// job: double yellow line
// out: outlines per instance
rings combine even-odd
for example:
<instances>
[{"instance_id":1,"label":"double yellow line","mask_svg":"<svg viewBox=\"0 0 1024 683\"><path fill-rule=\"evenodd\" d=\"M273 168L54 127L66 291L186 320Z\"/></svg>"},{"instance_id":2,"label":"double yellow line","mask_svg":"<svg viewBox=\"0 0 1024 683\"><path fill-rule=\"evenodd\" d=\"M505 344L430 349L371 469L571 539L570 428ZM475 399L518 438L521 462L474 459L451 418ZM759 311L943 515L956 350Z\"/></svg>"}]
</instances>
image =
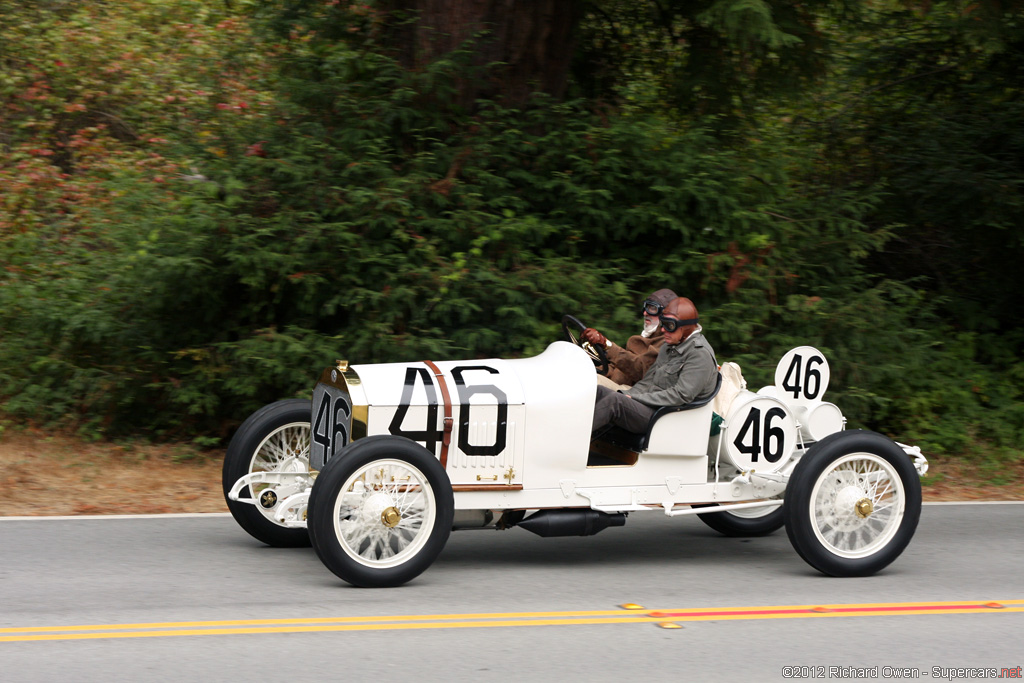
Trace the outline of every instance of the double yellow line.
<instances>
[{"instance_id":1,"label":"double yellow line","mask_svg":"<svg viewBox=\"0 0 1024 683\"><path fill-rule=\"evenodd\" d=\"M563 626L609 624L655 624L667 628L678 627L679 622L733 620L987 613L1024 612L1024 600L994 601L922 602L771 606L684 609L650 609L634 604L625 604L614 610L586 611L483 613L322 618L172 622L0 628L0 642L62 641L75 640L281 633L317 633L332 632L540 626Z\"/></svg>"}]
</instances>

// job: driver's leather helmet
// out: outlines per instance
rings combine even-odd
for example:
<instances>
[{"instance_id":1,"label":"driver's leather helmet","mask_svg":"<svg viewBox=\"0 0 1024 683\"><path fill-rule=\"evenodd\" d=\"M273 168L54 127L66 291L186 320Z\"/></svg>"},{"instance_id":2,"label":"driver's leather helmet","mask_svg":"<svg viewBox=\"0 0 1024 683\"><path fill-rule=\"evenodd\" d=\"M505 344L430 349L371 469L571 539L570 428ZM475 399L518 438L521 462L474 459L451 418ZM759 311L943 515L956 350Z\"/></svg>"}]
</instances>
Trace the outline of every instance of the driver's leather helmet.
<instances>
[{"instance_id":1,"label":"driver's leather helmet","mask_svg":"<svg viewBox=\"0 0 1024 683\"><path fill-rule=\"evenodd\" d=\"M653 317L657 317L671 301L678 297L671 289L659 289L646 298L643 305L643 312ZM651 312L655 309L648 310L648 302L654 302L661 308L656 312Z\"/></svg>"},{"instance_id":2,"label":"driver's leather helmet","mask_svg":"<svg viewBox=\"0 0 1024 683\"><path fill-rule=\"evenodd\" d=\"M690 334L697 329L699 316L696 307L690 299L683 297L677 297L668 304L662 314L668 314L673 316L679 320L692 320L693 324L688 325L681 328L683 332L682 339L684 340L688 338Z\"/></svg>"}]
</instances>

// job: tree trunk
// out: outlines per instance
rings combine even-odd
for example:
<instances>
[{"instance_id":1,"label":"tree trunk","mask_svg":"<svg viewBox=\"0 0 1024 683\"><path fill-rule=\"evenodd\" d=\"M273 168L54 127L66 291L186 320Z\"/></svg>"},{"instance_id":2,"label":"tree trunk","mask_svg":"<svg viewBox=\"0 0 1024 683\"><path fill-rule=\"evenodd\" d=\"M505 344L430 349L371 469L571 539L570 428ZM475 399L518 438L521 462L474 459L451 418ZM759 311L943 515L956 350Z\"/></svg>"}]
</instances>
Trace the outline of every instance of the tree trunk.
<instances>
[{"instance_id":1,"label":"tree trunk","mask_svg":"<svg viewBox=\"0 0 1024 683\"><path fill-rule=\"evenodd\" d=\"M574 48L575 29L581 16L582 0L391 0L388 9L408 12L419 19L407 24L393 26L389 38L392 47L398 51L400 61L409 69L422 69L433 60L458 48L467 40L475 40L468 48L474 53L472 63L476 68L501 63L487 68L484 79L460 79L458 103L470 109L479 97L498 98L507 106L520 107L528 101L532 92L543 92L559 100L564 95ZM486 34L474 39L481 31Z\"/></svg>"}]
</instances>

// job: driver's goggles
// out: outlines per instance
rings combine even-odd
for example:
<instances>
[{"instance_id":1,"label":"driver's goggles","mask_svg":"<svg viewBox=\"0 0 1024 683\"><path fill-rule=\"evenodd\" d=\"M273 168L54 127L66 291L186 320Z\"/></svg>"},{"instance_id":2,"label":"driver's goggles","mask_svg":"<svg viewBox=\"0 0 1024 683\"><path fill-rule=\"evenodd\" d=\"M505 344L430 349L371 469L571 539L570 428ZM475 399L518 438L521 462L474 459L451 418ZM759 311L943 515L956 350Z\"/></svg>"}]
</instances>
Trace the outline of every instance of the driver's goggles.
<instances>
[{"instance_id":1,"label":"driver's goggles","mask_svg":"<svg viewBox=\"0 0 1024 683\"><path fill-rule=\"evenodd\" d=\"M648 299L643 302L642 307L643 305L642 313L654 317L659 316L664 308L664 305L656 301Z\"/></svg>"},{"instance_id":2,"label":"driver's goggles","mask_svg":"<svg viewBox=\"0 0 1024 683\"><path fill-rule=\"evenodd\" d=\"M673 318L660 317L661 327L667 332L671 333L682 327L698 324L699 318L681 320Z\"/></svg>"}]
</instances>

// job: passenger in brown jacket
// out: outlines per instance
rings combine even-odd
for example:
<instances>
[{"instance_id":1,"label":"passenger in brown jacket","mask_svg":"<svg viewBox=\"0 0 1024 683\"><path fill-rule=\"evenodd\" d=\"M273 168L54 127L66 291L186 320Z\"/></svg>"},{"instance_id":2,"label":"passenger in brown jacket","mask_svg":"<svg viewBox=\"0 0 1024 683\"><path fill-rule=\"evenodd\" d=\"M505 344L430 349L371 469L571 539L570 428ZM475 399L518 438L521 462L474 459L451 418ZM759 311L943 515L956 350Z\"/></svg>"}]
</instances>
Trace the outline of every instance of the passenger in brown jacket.
<instances>
[{"instance_id":1,"label":"passenger in brown jacket","mask_svg":"<svg viewBox=\"0 0 1024 683\"><path fill-rule=\"evenodd\" d=\"M606 376L598 375L598 384L615 390L627 389L638 382L655 361L664 339L663 332L660 328L659 316L667 305L677 298L675 293L668 289L660 289L649 296L643 303L642 313L644 325L642 333L630 337L624 347L620 347L609 340L600 332L592 328L585 329L581 335L582 339L594 345L605 345L610 365Z\"/></svg>"}]
</instances>

